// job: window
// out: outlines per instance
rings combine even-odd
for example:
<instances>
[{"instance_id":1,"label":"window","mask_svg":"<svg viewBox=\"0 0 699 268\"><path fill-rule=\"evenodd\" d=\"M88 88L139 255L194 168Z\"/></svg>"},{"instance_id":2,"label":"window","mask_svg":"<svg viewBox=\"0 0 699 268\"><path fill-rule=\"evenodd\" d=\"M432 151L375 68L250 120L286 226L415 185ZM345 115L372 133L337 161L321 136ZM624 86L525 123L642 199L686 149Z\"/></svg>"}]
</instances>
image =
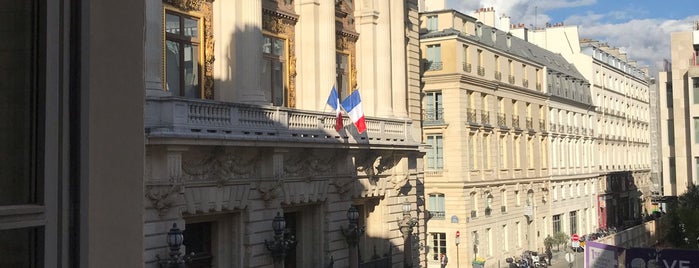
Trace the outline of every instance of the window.
<instances>
[{"instance_id":1,"label":"window","mask_svg":"<svg viewBox=\"0 0 699 268\"><path fill-rule=\"evenodd\" d=\"M195 17L169 11L166 14L165 30L166 32L166 57L165 55L166 68L165 72L167 89L174 95L196 98L200 97L200 63L199 19Z\"/></svg>"},{"instance_id":2,"label":"window","mask_svg":"<svg viewBox=\"0 0 699 268\"><path fill-rule=\"evenodd\" d=\"M486 197L485 214L486 216L490 216L492 211L492 208L493 198L492 194L488 193L487 193Z\"/></svg>"},{"instance_id":3,"label":"window","mask_svg":"<svg viewBox=\"0 0 699 268\"><path fill-rule=\"evenodd\" d=\"M516 206L520 206L521 205L520 196L520 192L521 191L517 190L513 192L515 192L516 204Z\"/></svg>"},{"instance_id":4,"label":"window","mask_svg":"<svg viewBox=\"0 0 699 268\"><path fill-rule=\"evenodd\" d=\"M673 108L673 98L672 83L666 83L666 94L667 108Z\"/></svg>"},{"instance_id":5,"label":"window","mask_svg":"<svg viewBox=\"0 0 699 268\"><path fill-rule=\"evenodd\" d=\"M443 112L442 103L442 94L441 90L436 92L426 92L425 101L425 105L426 109L425 114L425 121L442 121Z\"/></svg>"},{"instance_id":6,"label":"window","mask_svg":"<svg viewBox=\"0 0 699 268\"><path fill-rule=\"evenodd\" d=\"M515 135L514 138L514 155L513 153L514 161L514 165L515 169L521 169L521 146L520 135ZM533 156L529 157L533 159Z\"/></svg>"},{"instance_id":7,"label":"window","mask_svg":"<svg viewBox=\"0 0 699 268\"><path fill-rule=\"evenodd\" d=\"M261 76L262 78L262 88L274 106L285 106L287 102L285 90L286 86L286 40L266 35L263 38L263 59ZM346 87L341 87L346 84L338 84L339 94L346 93ZM338 67L342 63L338 62ZM346 62L344 62L345 68L346 70ZM341 75L339 72L338 77Z\"/></svg>"},{"instance_id":8,"label":"window","mask_svg":"<svg viewBox=\"0 0 699 268\"><path fill-rule=\"evenodd\" d=\"M427 144L431 146L427 153L427 169L432 170L439 170L443 169L443 146L442 135L427 135Z\"/></svg>"},{"instance_id":9,"label":"window","mask_svg":"<svg viewBox=\"0 0 699 268\"><path fill-rule=\"evenodd\" d=\"M488 241L487 244L487 256L492 256L493 254L493 245L492 230L491 228L487 228L486 231Z\"/></svg>"},{"instance_id":10,"label":"window","mask_svg":"<svg viewBox=\"0 0 699 268\"><path fill-rule=\"evenodd\" d=\"M484 135L482 140L483 150L483 158L484 156L483 164L483 168L487 170L491 169L491 153L490 149L491 145L491 135L485 134Z\"/></svg>"},{"instance_id":11,"label":"window","mask_svg":"<svg viewBox=\"0 0 699 268\"><path fill-rule=\"evenodd\" d=\"M507 208L507 192L504 188L502 191L501 189L501 211L502 213L506 212Z\"/></svg>"},{"instance_id":12,"label":"window","mask_svg":"<svg viewBox=\"0 0 699 268\"><path fill-rule=\"evenodd\" d=\"M470 195L471 207L471 218L473 218L477 217L478 205L478 196L476 192L472 192Z\"/></svg>"},{"instance_id":13,"label":"window","mask_svg":"<svg viewBox=\"0 0 699 268\"><path fill-rule=\"evenodd\" d=\"M435 260L439 260L440 253L441 254L445 254L447 253L446 246L446 233L430 233L430 234L432 238L432 259Z\"/></svg>"},{"instance_id":14,"label":"window","mask_svg":"<svg viewBox=\"0 0 699 268\"><path fill-rule=\"evenodd\" d=\"M340 99L344 99L345 97L349 96L351 92L349 74L349 55L342 53L336 53L336 84L338 92Z\"/></svg>"},{"instance_id":15,"label":"window","mask_svg":"<svg viewBox=\"0 0 699 268\"><path fill-rule=\"evenodd\" d=\"M576 211L572 211L569 213L570 219L570 233L573 234L577 233L577 213Z\"/></svg>"},{"instance_id":16,"label":"window","mask_svg":"<svg viewBox=\"0 0 699 268\"><path fill-rule=\"evenodd\" d=\"M189 267L212 267L213 253L212 243L213 239L212 234L212 222L200 222L198 223L191 223L187 224L183 233L184 237L186 238L183 243L186 249L186 254L192 258Z\"/></svg>"},{"instance_id":17,"label":"window","mask_svg":"<svg viewBox=\"0 0 699 268\"><path fill-rule=\"evenodd\" d=\"M521 225L519 221L515 223L517 231L517 246L520 247L522 246L522 234Z\"/></svg>"},{"instance_id":18,"label":"window","mask_svg":"<svg viewBox=\"0 0 699 268\"><path fill-rule=\"evenodd\" d=\"M433 15L431 16L427 16L427 31L430 32L437 31L438 29L438 17L437 15Z\"/></svg>"},{"instance_id":19,"label":"window","mask_svg":"<svg viewBox=\"0 0 699 268\"><path fill-rule=\"evenodd\" d=\"M693 104L699 104L699 79L696 78L692 78L693 94Z\"/></svg>"},{"instance_id":20,"label":"window","mask_svg":"<svg viewBox=\"0 0 699 268\"><path fill-rule=\"evenodd\" d=\"M441 220L445 219L445 205L444 194L430 194L429 197L428 209L433 219Z\"/></svg>"},{"instance_id":21,"label":"window","mask_svg":"<svg viewBox=\"0 0 699 268\"><path fill-rule=\"evenodd\" d=\"M500 161L501 165L500 168L503 169L507 169L508 165L507 164L507 159L509 155L507 153L507 136L505 135L501 135L500 138Z\"/></svg>"},{"instance_id":22,"label":"window","mask_svg":"<svg viewBox=\"0 0 699 268\"><path fill-rule=\"evenodd\" d=\"M468 155L469 169L473 170L477 170L478 168L477 156L476 149L478 145L477 138L477 134L473 133L469 133L468 140Z\"/></svg>"},{"instance_id":23,"label":"window","mask_svg":"<svg viewBox=\"0 0 699 268\"><path fill-rule=\"evenodd\" d=\"M506 225L502 225L502 239L501 237L502 245L502 250L505 252L509 251L508 250L508 243L509 237L507 225L505 224Z\"/></svg>"},{"instance_id":24,"label":"window","mask_svg":"<svg viewBox=\"0 0 699 268\"><path fill-rule=\"evenodd\" d=\"M553 195L553 200L556 201L557 201L558 197L558 192L556 190L556 186L552 186L552 190L551 191Z\"/></svg>"},{"instance_id":25,"label":"window","mask_svg":"<svg viewBox=\"0 0 699 268\"><path fill-rule=\"evenodd\" d=\"M556 215L553 215L552 218L553 228L553 232L554 234L562 231L561 228L560 214Z\"/></svg>"},{"instance_id":26,"label":"window","mask_svg":"<svg viewBox=\"0 0 699 268\"><path fill-rule=\"evenodd\" d=\"M534 204L534 194L533 190L529 190L527 193L526 205L529 206L533 206Z\"/></svg>"},{"instance_id":27,"label":"window","mask_svg":"<svg viewBox=\"0 0 699 268\"><path fill-rule=\"evenodd\" d=\"M693 119L694 125L694 143L699 143L699 119L698 117L694 117Z\"/></svg>"},{"instance_id":28,"label":"window","mask_svg":"<svg viewBox=\"0 0 699 268\"><path fill-rule=\"evenodd\" d=\"M675 145L674 138L674 121L672 120L667 120L667 125L668 141L668 145L673 146Z\"/></svg>"},{"instance_id":29,"label":"window","mask_svg":"<svg viewBox=\"0 0 699 268\"><path fill-rule=\"evenodd\" d=\"M427 63L428 65L426 69L429 70L441 70L442 68L441 53L441 46L438 44L434 45L428 45L427 48Z\"/></svg>"}]
</instances>

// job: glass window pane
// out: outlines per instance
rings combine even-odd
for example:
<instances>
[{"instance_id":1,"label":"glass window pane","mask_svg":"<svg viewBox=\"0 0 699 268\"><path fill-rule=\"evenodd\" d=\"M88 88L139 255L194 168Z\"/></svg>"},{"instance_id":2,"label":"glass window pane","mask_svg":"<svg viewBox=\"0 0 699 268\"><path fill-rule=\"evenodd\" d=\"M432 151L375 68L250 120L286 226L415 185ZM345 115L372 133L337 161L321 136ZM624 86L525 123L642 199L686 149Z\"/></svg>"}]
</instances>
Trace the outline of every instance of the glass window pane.
<instances>
[{"instance_id":1,"label":"glass window pane","mask_svg":"<svg viewBox=\"0 0 699 268\"><path fill-rule=\"evenodd\" d=\"M179 35L180 33L180 17L176 15L168 13L166 15L166 32Z\"/></svg>"},{"instance_id":2,"label":"glass window pane","mask_svg":"<svg viewBox=\"0 0 699 268\"><path fill-rule=\"evenodd\" d=\"M271 38L266 36L264 36L263 39L263 53L270 54L271 52L271 46L272 46L271 42Z\"/></svg>"},{"instance_id":3,"label":"glass window pane","mask_svg":"<svg viewBox=\"0 0 699 268\"><path fill-rule=\"evenodd\" d=\"M171 41L166 41L166 72L167 90L171 91L173 95L177 96L181 95L180 84L180 52L180 46L178 43Z\"/></svg>"},{"instance_id":4,"label":"glass window pane","mask_svg":"<svg viewBox=\"0 0 699 268\"><path fill-rule=\"evenodd\" d=\"M189 18L184 18L184 35L190 37L197 37L198 35L198 20L196 20Z\"/></svg>"},{"instance_id":5,"label":"glass window pane","mask_svg":"<svg viewBox=\"0 0 699 268\"><path fill-rule=\"evenodd\" d=\"M0 230L0 267L27 267L32 268L39 267L43 267L42 261L43 253L43 245L42 240L43 236L42 228L23 228L21 229Z\"/></svg>"},{"instance_id":6,"label":"glass window pane","mask_svg":"<svg viewBox=\"0 0 699 268\"><path fill-rule=\"evenodd\" d=\"M274 60L272 72L274 85L273 86L273 104L277 106L284 105L284 78L285 74L283 62L275 61Z\"/></svg>"},{"instance_id":7,"label":"glass window pane","mask_svg":"<svg viewBox=\"0 0 699 268\"><path fill-rule=\"evenodd\" d=\"M38 76L36 69L38 42L35 21L36 17L35 12L34 1L19 0L4 1L0 8L0 12L4 13L3 20L4 27L0 27L0 34L6 38L0 49L0 123L0 177L0 205L26 204L36 202L35 178L33 173L36 155L35 139L36 135L37 114L35 106L37 90L35 82Z\"/></svg>"},{"instance_id":8,"label":"glass window pane","mask_svg":"<svg viewBox=\"0 0 699 268\"><path fill-rule=\"evenodd\" d=\"M279 56L283 56L284 54L284 45L285 41L282 39L276 39L275 37L274 42L274 52L273 50L274 55Z\"/></svg>"},{"instance_id":9,"label":"glass window pane","mask_svg":"<svg viewBox=\"0 0 699 268\"><path fill-rule=\"evenodd\" d=\"M184 96L189 97L195 98L199 96L199 68L198 64L199 56L198 46L189 44L184 44L184 85L185 89Z\"/></svg>"}]
</instances>

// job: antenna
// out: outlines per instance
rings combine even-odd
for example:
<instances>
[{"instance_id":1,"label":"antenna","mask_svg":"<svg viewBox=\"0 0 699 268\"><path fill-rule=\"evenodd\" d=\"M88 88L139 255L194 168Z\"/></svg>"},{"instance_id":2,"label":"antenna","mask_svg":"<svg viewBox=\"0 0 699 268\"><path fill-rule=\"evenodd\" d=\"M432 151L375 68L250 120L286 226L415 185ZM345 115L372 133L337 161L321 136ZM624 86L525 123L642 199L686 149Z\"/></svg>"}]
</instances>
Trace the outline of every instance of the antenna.
<instances>
[{"instance_id":1,"label":"antenna","mask_svg":"<svg viewBox=\"0 0 699 268\"><path fill-rule=\"evenodd\" d=\"M535 6L535 18L534 29L532 30L536 30L536 29L538 26L537 22L538 18L538 6Z\"/></svg>"}]
</instances>

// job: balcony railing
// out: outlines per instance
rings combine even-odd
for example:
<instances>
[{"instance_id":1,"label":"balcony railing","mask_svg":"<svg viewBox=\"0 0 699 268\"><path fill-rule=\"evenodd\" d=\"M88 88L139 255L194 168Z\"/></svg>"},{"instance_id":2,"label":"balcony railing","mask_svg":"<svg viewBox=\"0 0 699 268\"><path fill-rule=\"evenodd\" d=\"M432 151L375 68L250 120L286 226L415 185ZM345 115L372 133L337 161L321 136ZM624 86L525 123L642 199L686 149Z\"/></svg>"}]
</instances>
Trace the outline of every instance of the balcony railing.
<instances>
[{"instance_id":1,"label":"balcony railing","mask_svg":"<svg viewBox=\"0 0 699 268\"><path fill-rule=\"evenodd\" d=\"M512 122L512 126L517 129L521 128L520 127L520 123L519 116L517 115L512 115L512 119L511 117Z\"/></svg>"},{"instance_id":2,"label":"balcony railing","mask_svg":"<svg viewBox=\"0 0 699 268\"><path fill-rule=\"evenodd\" d=\"M485 125L490 125L490 112L488 111L481 111L481 123Z\"/></svg>"},{"instance_id":3,"label":"balcony railing","mask_svg":"<svg viewBox=\"0 0 699 268\"><path fill-rule=\"evenodd\" d=\"M546 121L542 119L540 119L539 124L540 131L545 132L546 130Z\"/></svg>"},{"instance_id":4,"label":"balcony railing","mask_svg":"<svg viewBox=\"0 0 699 268\"><path fill-rule=\"evenodd\" d=\"M557 132L557 124L553 123L550 123L549 126L551 132Z\"/></svg>"},{"instance_id":5,"label":"balcony railing","mask_svg":"<svg viewBox=\"0 0 699 268\"><path fill-rule=\"evenodd\" d=\"M524 88L525 86L525 88L529 86L528 81L528 79L522 79L522 84Z\"/></svg>"},{"instance_id":6,"label":"balcony railing","mask_svg":"<svg viewBox=\"0 0 699 268\"><path fill-rule=\"evenodd\" d=\"M510 84L514 84L515 83L515 79L514 75L509 75L508 77L508 81Z\"/></svg>"},{"instance_id":7,"label":"balcony railing","mask_svg":"<svg viewBox=\"0 0 699 268\"><path fill-rule=\"evenodd\" d=\"M343 143L355 144L364 143L417 146L411 133L412 121L389 118L381 118L369 117L365 119L367 128L366 134L358 135L349 118L344 117L344 125L348 126L339 133L335 130L336 117L333 113L266 106L262 106L178 97L147 97L145 104L145 127L148 138L163 138L237 140L266 141L275 142L286 141L290 142Z\"/></svg>"},{"instance_id":8,"label":"balcony railing","mask_svg":"<svg viewBox=\"0 0 699 268\"><path fill-rule=\"evenodd\" d=\"M437 62L438 61L431 62L433 61L428 61L424 62L424 70L429 71L443 70L442 69L443 65L441 61Z\"/></svg>"},{"instance_id":9,"label":"balcony railing","mask_svg":"<svg viewBox=\"0 0 699 268\"><path fill-rule=\"evenodd\" d=\"M531 130L535 129L533 127L533 119L531 117L527 117L526 120L526 128L530 130Z\"/></svg>"},{"instance_id":10,"label":"balcony railing","mask_svg":"<svg viewBox=\"0 0 699 268\"><path fill-rule=\"evenodd\" d=\"M477 217L477 211L475 210L471 210L471 217L472 219Z\"/></svg>"},{"instance_id":11,"label":"balcony railing","mask_svg":"<svg viewBox=\"0 0 699 268\"><path fill-rule=\"evenodd\" d=\"M467 110L467 121L472 124L477 124L477 113L476 109L470 108L468 109Z\"/></svg>"},{"instance_id":12,"label":"balcony railing","mask_svg":"<svg viewBox=\"0 0 699 268\"><path fill-rule=\"evenodd\" d=\"M433 109L423 109L423 118L427 124L443 123L443 108L437 108Z\"/></svg>"},{"instance_id":13,"label":"balcony railing","mask_svg":"<svg viewBox=\"0 0 699 268\"><path fill-rule=\"evenodd\" d=\"M485 76L485 67L483 66L478 66L478 75L483 76Z\"/></svg>"},{"instance_id":14,"label":"balcony railing","mask_svg":"<svg viewBox=\"0 0 699 268\"><path fill-rule=\"evenodd\" d=\"M500 71L496 71L494 75L496 80L500 81L502 77L502 73Z\"/></svg>"},{"instance_id":15,"label":"balcony railing","mask_svg":"<svg viewBox=\"0 0 699 268\"><path fill-rule=\"evenodd\" d=\"M542 84L541 83L537 83L536 86L536 90L537 90L541 91L542 89Z\"/></svg>"},{"instance_id":16,"label":"balcony railing","mask_svg":"<svg viewBox=\"0 0 699 268\"><path fill-rule=\"evenodd\" d=\"M430 213L431 219L442 220L446 219L445 218L445 211L430 211Z\"/></svg>"},{"instance_id":17,"label":"balcony railing","mask_svg":"<svg viewBox=\"0 0 699 268\"><path fill-rule=\"evenodd\" d=\"M503 113L498 113L498 126L503 127L507 127L506 120L506 115Z\"/></svg>"},{"instance_id":18,"label":"balcony railing","mask_svg":"<svg viewBox=\"0 0 699 268\"><path fill-rule=\"evenodd\" d=\"M471 63L468 63L464 62L463 65L463 71L468 72L466 73L470 73L472 68L471 65Z\"/></svg>"}]
</instances>

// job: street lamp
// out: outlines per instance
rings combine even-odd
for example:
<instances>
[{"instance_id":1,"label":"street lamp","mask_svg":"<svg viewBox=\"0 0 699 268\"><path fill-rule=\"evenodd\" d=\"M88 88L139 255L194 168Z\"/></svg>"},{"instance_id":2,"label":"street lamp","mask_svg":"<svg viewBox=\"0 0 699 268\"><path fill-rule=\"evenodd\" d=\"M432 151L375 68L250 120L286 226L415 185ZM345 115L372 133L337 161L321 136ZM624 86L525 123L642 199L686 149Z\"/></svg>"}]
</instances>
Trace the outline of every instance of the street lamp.
<instances>
[{"instance_id":1,"label":"street lamp","mask_svg":"<svg viewBox=\"0 0 699 268\"><path fill-rule=\"evenodd\" d=\"M288 251L294 248L297 241L293 235L285 236L284 232L286 227L286 222L283 216L278 212L273 220L272 225L274 233L274 241L269 241L265 240L266 248L270 251L273 258L275 262L275 266L278 266L285 258Z\"/></svg>"},{"instance_id":2,"label":"street lamp","mask_svg":"<svg viewBox=\"0 0 699 268\"><path fill-rule=\"evenodd\" d=\"M180 249L183 242L184 238L182 231L178 228L176 223L173 223L172 227L167 234L166 239L168 246L170 250L169 254L169 258L165 259L160 259L159 255L155 255L161 268L184 268L186 267L184 258L180 256L181 254Z\"/></svg>"},{"instance_id":3,"label":"street lamp","mask_svg":"<svg viewBox=\"0 0 699 268\"><path fill-rule=\"evenodd\" d=\"M460 233L461 232L457 230L455 234L455 241L457 256L457 268L458 268L460 264L459 255L459 245L461 242Z\"/></svg>"},{"instance_id":4,"label":"street lamp","mask_svg":"<svg viewBox=\"0 0 699 268\"><path fill-rule=\"evenodd\" d=\"M411 205L406 198L402 205L403 218L400 223L400 230L403 235L404 241L404 267L412 267L412 243L410 240L412 236L414 226L418 224L418 219L414 217L411 217Z\"/></svg>"},{"instance_id":5,"label":"street lamp","mask_svg":"<svg viewBox=\"0 0 699 268\"><path fill-rule=\"evenodd\" d=\"M358 247L357 247L359 239L364 232L364 227L359 227L358 224L359 212L357 208L351 205L347 212L347 218L349 222L349 225L347 229L341 228L342 234L344 235L347 242L349 246L349 268L358 268Z\"/></svg>"}]
</instances>

